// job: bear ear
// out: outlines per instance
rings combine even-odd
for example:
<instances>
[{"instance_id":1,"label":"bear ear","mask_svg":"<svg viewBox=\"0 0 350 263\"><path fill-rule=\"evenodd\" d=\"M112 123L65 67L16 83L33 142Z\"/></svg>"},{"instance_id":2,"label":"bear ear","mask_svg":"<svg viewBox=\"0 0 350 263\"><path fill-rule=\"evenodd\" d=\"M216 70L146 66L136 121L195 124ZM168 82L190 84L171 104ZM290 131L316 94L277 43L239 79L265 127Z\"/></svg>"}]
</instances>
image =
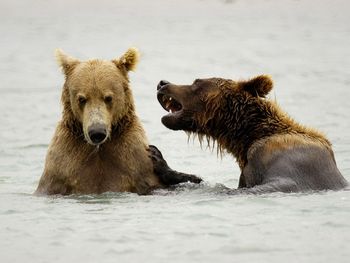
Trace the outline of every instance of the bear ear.
<instances>
[{"instance_id":1,"label":"bear ear","mask_svg":"<svg viewBox=\"0 0 350 263\"><path fill-rule=\"evenodd\" d=\"M273 82L270 76L266 75L260 75L242 83L243 87L242 85L243 90L244 90L248 92L252 95L256 97L264 97L272 90L273 86Z\"/></svg>"},{"instance_id":2,"label":"bear ear","mask_svg":"<svg viewBox=\"0 0 350 263\"><path fill-rule=\"evenodd\" d=\"M70 74L71 72L80 62L79 60L68 55L63 52L64 51L60 49L56 49L55 52L55 56L58 64L62 69L64 73L66 76Z\"/></svg>"},{"instance_id":3,"label":"bear ear","mask_svg":"<svg viewBox=\"0 0 350 263\"><path fill-rule=\"evenodd\" d=\"M135 70L137 64L139 60L139 55L140 57L138 50L135 48L130 48L125 52L126 53L119 58L111 61L119 68L126 71L126 72Z\"/></svg>"}]
</instances>

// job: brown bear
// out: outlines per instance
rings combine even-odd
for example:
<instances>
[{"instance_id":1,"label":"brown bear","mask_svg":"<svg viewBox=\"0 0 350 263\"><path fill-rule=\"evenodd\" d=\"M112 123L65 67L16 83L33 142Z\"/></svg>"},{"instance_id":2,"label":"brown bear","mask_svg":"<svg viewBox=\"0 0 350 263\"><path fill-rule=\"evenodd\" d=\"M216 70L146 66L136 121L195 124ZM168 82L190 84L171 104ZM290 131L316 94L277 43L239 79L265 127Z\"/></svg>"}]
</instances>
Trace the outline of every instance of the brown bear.
<instances>
[{"instance_id":1,"label":"brown bear","mask_svg":"<svg viewBox=\"0 0 350 263\"><path fill-rule=\"evenodd\" d=\"M241 172L238 189L229 190L230 193L263 193L279 191L284 192L298 192L318 190L334 190L341 189L347 186L347 182L338 170L330 142L325 136L316 130L302 126L289 117L275 102L265 98L273 86L272 79L264 74L246 81L235 81L221 78L197 79L190 85L177 85L164 81L159 82L157 96L162 107L170 113L162 118L162 123L168 128L197 134L200 139L205 137L209 140L213 139L217 144L219 151L226 151L235 157L239 165ZM153 159L156 173L168 176L175 172L168 167L157 148L152 147Z\"/></svg>"},{"instance_id":2,"label":"brown bear","mask_svg":"<svg viewBox=\"0 0 350 263\"><path fill-rule=\"evenodd\" d=\"M95 59L82 62L65 54L60 50L56 50L56 57L65 75L65 81L61 98L63 106L62 120L58 124L57 128L48 150L44 171L36 191L37 194L97 194L109 191L116 192L134 192L140 194L148 194L151 190L171 184L187 181L200 182L199 178L179 174L171 178L164 177L160 179L154 174L152 161L149 157L147 139L142 126L136 114L132 92L129 86L128 72L134 69L137 63L139 55L136 49L130 48L125 54L118 59L108 61Z\"/></svg>"}]
</instances>

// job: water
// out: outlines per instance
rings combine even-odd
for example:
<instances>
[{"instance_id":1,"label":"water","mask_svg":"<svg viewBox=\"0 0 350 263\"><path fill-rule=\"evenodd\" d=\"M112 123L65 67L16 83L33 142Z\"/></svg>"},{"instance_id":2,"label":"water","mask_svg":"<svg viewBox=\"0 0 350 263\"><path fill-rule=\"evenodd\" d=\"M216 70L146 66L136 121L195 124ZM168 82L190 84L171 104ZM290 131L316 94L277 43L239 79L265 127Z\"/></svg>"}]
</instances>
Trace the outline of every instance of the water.
<instances>
[{"instance_id":1,"label":"water","mask_svg":"<svg viewBox=\"0 0 350 263\"><path fill-rule=\"evenodd\" d=\"M108 1L46 1L42 0L24 1L2 0L0 4L0 124L0 262L114 262L118 261L169 262L348 262L350 254L350 191L301 194L274 194L259 196L227 196L219 194L221 186L237 187L239 170L232 157L217 158L216 153L200 148L198 141L188 142L185 133L169 131L159 122L164 111L157 102L155 92L157 81L164 79L178 83L190 83L194 78L216 76L238 79L248 78L261 73L271 74L275 82L275 88L271 95L298 121L315 127L325 132L333 143L338 166L350 182L350 74L350 5L346 0L300 1L257 0L243 1L198 0L164 1ZM169 164L175 169L200 175L206 182L200 186L184 185L173 191L159 191L153 196L138 196L134 194L107 193L99 196L42 197L32 196L42 172L47 147L60 116L59 100L63 79L53 57L53 50L58 47L73 55L83 59L96 57L108 59L121 55L130 46L138 46L142 54L140 65L131 77L138 113L147 131L150 141L161 149Z\"/></svg>"}]
</instances>

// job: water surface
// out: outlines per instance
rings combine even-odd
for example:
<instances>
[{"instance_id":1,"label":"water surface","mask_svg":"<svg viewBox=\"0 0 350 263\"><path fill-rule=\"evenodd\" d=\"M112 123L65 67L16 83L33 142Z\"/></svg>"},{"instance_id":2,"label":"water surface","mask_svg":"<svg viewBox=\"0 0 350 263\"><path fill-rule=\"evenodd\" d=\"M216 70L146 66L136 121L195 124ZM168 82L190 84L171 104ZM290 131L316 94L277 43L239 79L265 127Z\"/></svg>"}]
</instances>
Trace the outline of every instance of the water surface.
<instances>
[{"instance_id":1,"label":"water surface","mask_svg":"<svg viewBox=\"0 0 350 263\"><path fill-rule=\"evenodd\" d=\"M155 94L157 81L164 79L178 83L189 83L198 77L220 77L243 79L259 74L271 74L276 84L271 96L298 121L316 127L325 133L333 143L336 159L341 171L350 182L350 48L350 4L346 0L298 1L259 0L242 1L199 0L161 1L117 1L107 0L97 1L18 1L2 0L0 4L0 142L0 262L112 262L120 261L166 262L348 262L350 254L350 191L301 194L274 194L258 196L228 196L220 194L221 186L237 187L240 172L232 157L217 158L216 153L201 148L196 140L188 142L185 133L169 131L159 121L164 112L158 103ZM157 191L152 197L123 193L108 193L96 196L36 197L32 195L42 173L46 151L61 111L59 103L63 77L53 58L53 50L58 47L79 58L98 58L110 59L120 55L130 46L137 46L142 54L140 65L130 77L137 108L151 143L159 147L173 169L199 174L206 181L201 186L186 184L173 191Z\"/></svg>"}]
</instances>

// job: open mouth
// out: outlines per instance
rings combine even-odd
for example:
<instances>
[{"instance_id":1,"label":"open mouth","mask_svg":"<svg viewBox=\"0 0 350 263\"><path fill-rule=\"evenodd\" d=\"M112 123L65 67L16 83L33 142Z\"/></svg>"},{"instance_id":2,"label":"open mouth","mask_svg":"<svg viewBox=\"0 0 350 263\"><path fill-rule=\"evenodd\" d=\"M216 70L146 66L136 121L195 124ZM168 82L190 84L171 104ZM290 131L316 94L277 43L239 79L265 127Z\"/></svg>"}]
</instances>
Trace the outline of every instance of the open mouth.
<instances>
[{"instance_id":1,"label":"open mouth","mask_svg":"<svg viewBox=\"0 0 350 263\"><path fill-rule=\"evenodd\" d=\"M191 113L186 109L186 105L183 105L178 99L173 96L173 94L166 90L159 90L157 94L157 98L161 106L169 113L165 115L160 119L163 125L170 129L175 130L184 130L191 126L193 122Z\"/></svg>"},{"instance_id":2,"label":"open mouth","mask_svg":"<svg viewBox=\"0 0 350 263\"><path fill-rule=\"evenodd\" d=\"M167 111L173 114L178 112L182 110L182 104L172 97L171 96L159 93L157 97L162 107Z\"/></svg>"}]
</instances>

